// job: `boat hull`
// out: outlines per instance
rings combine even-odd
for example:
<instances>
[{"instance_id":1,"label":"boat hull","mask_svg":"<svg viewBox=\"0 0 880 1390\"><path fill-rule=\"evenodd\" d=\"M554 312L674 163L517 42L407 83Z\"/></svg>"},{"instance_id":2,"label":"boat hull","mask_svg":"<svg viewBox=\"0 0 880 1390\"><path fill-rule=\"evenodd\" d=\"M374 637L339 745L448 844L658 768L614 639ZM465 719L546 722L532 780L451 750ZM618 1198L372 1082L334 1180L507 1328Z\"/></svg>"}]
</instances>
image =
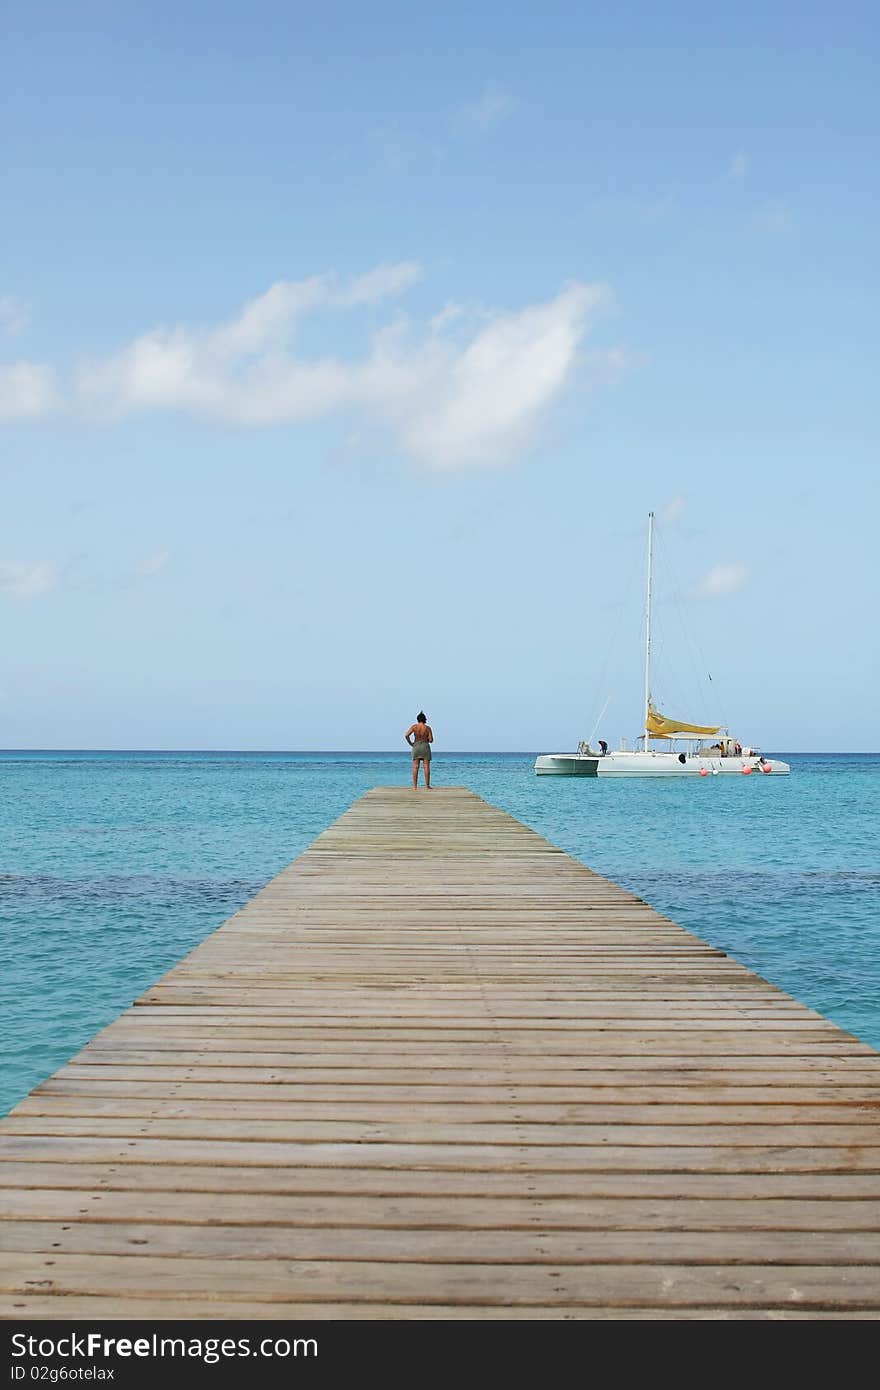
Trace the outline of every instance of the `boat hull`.
<instances>
[{"instance_id":1,"label":"boat hull","mask_svg":"<svg viewBox=\"0 0 880 1390\"><path fill-rule=\"evenodd\" d=\"M765 758L763 767L757 757L729 757L685 756L683 762L677 753L645 751L622 752L616 751L600 757L578 754L541 755L536 760L534 770L539 775L585 776L592 777L673 777L709 775L746 775L743 770L750 767L752 775L789 775L790 765L779 760Z\"/></svg>"},{"instance_id":2,"label":"boat hull","mask_svg":"<svg viewBox=\"0 0 880 1390\"><path fill-rule=\"evenodd\" d=\"M558 754L554 755L542 755L537 758L535 764L535 772L539 775L550 775L592 777L597 776L597 769L600 759L596 756L590 756L579 754Z\"/></svg>"},{"instance_id":3,"label":"boat hull","mask_svg":"<svg viewBox=\"0 0 880 1390\"><path fill-rule=\"evenodd\" d=\"M790 773L790 765L778 760L764 759L763 767L758 758L739 756L729 757L685 756L683 762L677 753L642 751L626 752L616 751L599 760L597 775L602 777L661 776L671 777L698 776L705 772L710 775L744 775L744 769L751 769L751 775L786 775Z\"/></svg>"}]
</instances>

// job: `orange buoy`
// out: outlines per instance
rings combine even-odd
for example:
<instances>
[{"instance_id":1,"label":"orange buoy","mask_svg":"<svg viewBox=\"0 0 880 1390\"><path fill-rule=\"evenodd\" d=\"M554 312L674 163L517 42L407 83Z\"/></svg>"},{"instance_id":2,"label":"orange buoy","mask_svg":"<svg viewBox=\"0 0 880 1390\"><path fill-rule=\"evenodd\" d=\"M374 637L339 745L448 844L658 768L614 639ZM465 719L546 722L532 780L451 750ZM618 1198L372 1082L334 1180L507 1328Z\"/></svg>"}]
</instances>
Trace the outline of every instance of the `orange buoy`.
<instances>
[{"instance_id":1,"label":"orange buoy","mask_svg":"<svg viewBox=\"0 0 880 1390\"><path fill-rule=\"evenodd\" d=\"M745 775L749 775L752 773L753 769L751 765L746 764L742 767L741 772Z\"/></svg>"},{"instance_id":2,"label":"orange buoy","mask_svg":"<svg viewBox=\"0 0 880 1390\"><path fill-rule=\"evenodd\" d=\"M772 768L769 764L765 763L761 765L761 769L762 773L766 774L770 774L772 772Z\"/></svg>"},{"instance_id":3,"label":"orange buoy","mask_svg":"<svg viewBox=\"0 0 880 1390\"><path fill-rule=\"evenodd\" d=\"M704 768L700 770L699 775L702 777L708 777L709 773L708 769Z\"/></svg>"}]
</instances>

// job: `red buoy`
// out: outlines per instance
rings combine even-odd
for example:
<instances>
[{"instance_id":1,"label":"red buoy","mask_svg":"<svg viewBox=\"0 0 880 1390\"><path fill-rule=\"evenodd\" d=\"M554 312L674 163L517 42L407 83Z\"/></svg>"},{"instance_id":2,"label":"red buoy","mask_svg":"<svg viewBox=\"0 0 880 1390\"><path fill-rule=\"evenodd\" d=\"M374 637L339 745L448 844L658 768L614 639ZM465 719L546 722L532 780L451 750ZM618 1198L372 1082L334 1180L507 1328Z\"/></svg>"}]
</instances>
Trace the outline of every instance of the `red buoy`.
<instances>
[{"instance_id":1,"label":"red buoy","mask_svg":"<svg viewBox=\"0 0 880 1390\"><path fill-rule=\"evenodd\" d=\"M700 777L705 777L709 775L708 769L702 768L699 773Z\"/></svg>"},{"instance_id":2,"label":"red buoy","mask_svg":"<svg viewBox=\"0 0 880 1390\"><path fill-rule=\"evenodd\" d=\"M765 763L761 765L761 769L762 773L766 774L770 774L772 772L772 768L769 764Z\"/></svg>"},{"instance_id":3,"label":"red buoy","mask_svg":"<svg viewBox=\"0 0 880 1390\"><path fill-rule=\"evenodd\" d=\"M753 770L752 766L746 763L741 770L742 774L746 775L750 775Z\"/></svg>"}]
</instances>

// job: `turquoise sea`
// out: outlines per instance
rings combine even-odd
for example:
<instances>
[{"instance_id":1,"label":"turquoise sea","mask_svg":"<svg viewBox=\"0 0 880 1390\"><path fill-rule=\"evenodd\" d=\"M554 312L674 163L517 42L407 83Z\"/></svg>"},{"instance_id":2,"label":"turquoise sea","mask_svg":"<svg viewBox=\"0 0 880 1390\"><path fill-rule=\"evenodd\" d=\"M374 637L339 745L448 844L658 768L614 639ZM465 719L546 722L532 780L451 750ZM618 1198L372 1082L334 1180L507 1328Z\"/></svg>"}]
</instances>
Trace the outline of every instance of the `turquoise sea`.
<instances>
[{"instance_id":1,"label":"turquoise sea","mask_svg":"<svg viewBox=\"0 0 880 1390\"><path fill-rule=\"evenodd\" d=\"M0 1113L46 1077L296 855L360 794L376 784L408 784L411 763L402 753L0 752L0 1046L3 1060ZM464 785L516 816L595 869L632 889L665 913L872 1045L880 1049L880 755L771 754L792 762L792 777L713 778L647 782L535 777L533 753L459 754L436 751L434 783Z\"/></svg>"}]
</instances>

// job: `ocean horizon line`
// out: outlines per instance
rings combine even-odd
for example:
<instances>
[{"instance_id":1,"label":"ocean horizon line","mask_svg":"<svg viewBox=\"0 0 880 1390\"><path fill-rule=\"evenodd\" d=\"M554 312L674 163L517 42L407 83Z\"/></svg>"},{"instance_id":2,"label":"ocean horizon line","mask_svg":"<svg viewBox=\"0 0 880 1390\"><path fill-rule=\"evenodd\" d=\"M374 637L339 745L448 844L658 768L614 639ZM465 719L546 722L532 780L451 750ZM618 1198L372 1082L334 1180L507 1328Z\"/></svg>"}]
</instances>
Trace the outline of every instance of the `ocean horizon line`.
<instances>
[{"instance_id":1,"label":"ocean horizon line","mask_svg":"<svg viewBox=\"0 0 880 1390\"><path fill-rule=\"evenodd\" d=\"M47 746L43 747L0 747L0 757L7 755L86 754L156 756L200 755L221 756L353 756L405 756L404 750L396 748L290 748L138 747L90 747ZM437 752L449 757L500 756L517 757L535 757L540 755L541 749L482 748L464 749L441 749ZM785 757L879 757L880 750L842 750L838 749L790 750L772 750L767 747L766 752L774 751Z\"/></svg>"}]
</instances>

